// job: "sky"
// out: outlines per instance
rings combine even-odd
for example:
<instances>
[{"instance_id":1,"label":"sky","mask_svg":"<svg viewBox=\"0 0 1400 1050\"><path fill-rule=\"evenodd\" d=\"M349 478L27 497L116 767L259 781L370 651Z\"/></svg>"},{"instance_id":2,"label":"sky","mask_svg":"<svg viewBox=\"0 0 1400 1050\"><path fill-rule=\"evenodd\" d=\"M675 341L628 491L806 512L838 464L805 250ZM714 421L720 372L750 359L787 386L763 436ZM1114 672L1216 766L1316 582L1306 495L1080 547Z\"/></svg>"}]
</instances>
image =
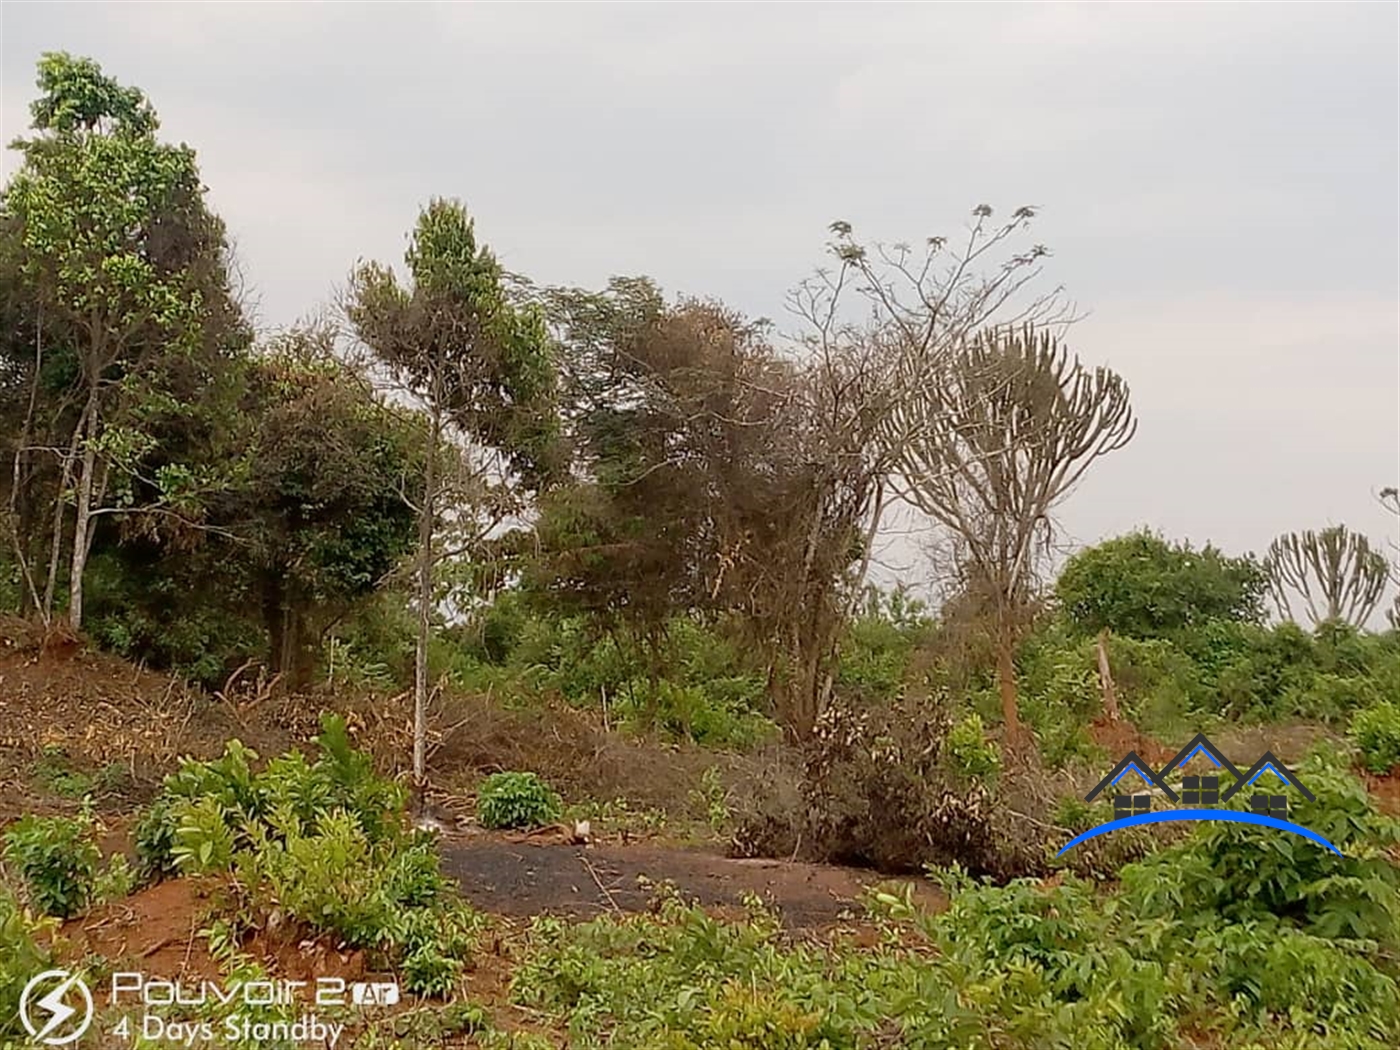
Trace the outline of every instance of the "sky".
<instances>
[{"instance_id":1,"label":"sky","mask_svg":"<svg viewBox=\"0 0 1400 1050\"><path fill-rule=\"evenodd\" d=\"M84 54L152 98L167 136L196 147L212 204L228 224L263 326L286 325L326 304L359 258L399 263L418 208L434 195L461 198L506 266L542 282L601 287L612 274L649 274L671 293L714 297L787 327L786 293L822 262L828 224L842 218L867 240L900 241L962 232L975 205L1039 207L1032 238L1051 247L1045 283L1064 285L1084 315L1067 339L1085 364L1110 366L1128 380L1139 425L1132 444L1097 463L1058 513L1068 543L1086 544L1144 525L1193 543L1261 553L1279 532L1345 523L1382 543L1400 533L1373 494L1400 481L1400 62L1396 3L1180 4L264 3L30 3L0 2L0 128L6 143L26 131L37 57L49 49ZM892 531L881 574L920 585L927 571L912 554L918 529Z\"/></svg>"}]
</instances>

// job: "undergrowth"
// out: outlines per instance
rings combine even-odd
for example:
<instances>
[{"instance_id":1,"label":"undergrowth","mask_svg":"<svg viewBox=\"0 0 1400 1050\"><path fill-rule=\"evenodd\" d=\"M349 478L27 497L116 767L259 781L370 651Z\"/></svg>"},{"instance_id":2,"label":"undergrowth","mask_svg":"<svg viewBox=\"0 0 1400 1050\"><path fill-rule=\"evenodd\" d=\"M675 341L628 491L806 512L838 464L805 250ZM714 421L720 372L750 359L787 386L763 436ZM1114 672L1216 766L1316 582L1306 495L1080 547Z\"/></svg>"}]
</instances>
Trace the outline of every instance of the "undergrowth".
<instances>
[{"instance_id":1,"label":"undergrowth","mask_svg":"<svg viewBox=\"0 0 1400 1050\"><path fill-rule=\"evenodd\" d=\"M1124 868L1120 884L1106 889L1066 872L1058 883L1019 878L1001 886L976 881L957 867L931 870L951 899L941 915L918 909L910 896L872 895L868 903L879 941L868 949L843 936L826 945L784 934L775 915L751 901L747 921L724 923L670 896L654 916L607 917L573 927L549 916L535 920L512 990L518 1002L555 1018L578 1048L699 1050L717 1047L789 1050L1049 1050L1154 1050L1221 1045L1313 1050L1388 1050L1400 1040L1397 875L1385 854L1400 845L1398 824L1376 812L1361 787L1334 756L1315 755L1301 771L1318 798L1298 819L1311 822L1345 852L1342 861L1313 844L1223 824Z\"/></svg>"},{"instance_id":2,"label":"undergrowth","mask_svg":"<svg viewBox=\"0 0 1400 1050\"><path fill-rule=\"evenodd\" d=\"M350 746L342 718L326 715L317 741L322 755L312 763L297 751L275 758L255 773L256 753L232 740L220 758L209 762L184 761L138 826L137 848L147 874L216 872L231 875L240 903L239 924L250 929L277 913L315 932L332 934L348 947L371 950L400 972L406 989L424 996L446 996L456 987L481 921L456 895L441 874L433 836L406 828L403 786L375 775L369 757Z\"/></svg>"}]
</instances>

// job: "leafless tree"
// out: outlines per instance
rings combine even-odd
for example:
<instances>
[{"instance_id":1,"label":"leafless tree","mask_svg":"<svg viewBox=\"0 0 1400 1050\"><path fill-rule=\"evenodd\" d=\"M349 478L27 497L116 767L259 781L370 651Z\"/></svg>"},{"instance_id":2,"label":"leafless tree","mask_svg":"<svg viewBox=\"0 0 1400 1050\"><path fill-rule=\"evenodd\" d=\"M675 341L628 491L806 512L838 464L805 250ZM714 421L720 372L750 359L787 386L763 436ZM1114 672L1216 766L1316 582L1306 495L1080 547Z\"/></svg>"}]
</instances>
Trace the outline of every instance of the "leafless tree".
<instances>
[{"instance_id":1,"label":"leafless tree","mask_svg":"<svg viewBox=\"0 0 1400 1050\"><path fill-rule=\"evenodd\" d=\"M779 687L799 736L811 727L827 705L832 687L832 658L841 626L857 609L883 514L896 497L892 474L898 469L906 419L899 408L917 391L938 380L955 350L987 324L1035 321L1048 325L1067 324L1074 318L1058 287L1045 294L1031 293L1049 251L1041 244L1018 250L1016 240L1036 215L1032 207L1018 208L1006 222L994 223L991 207L976 207L964 238L926 237L921 247L859 243L847 221L832 223L829 253L837 265L818 271L791 293L788 307L802 325L795 338L802 376L796 391L805 422L790 424L790 440L805 440L810 486L790 522L798 537L791 564L769 559L780 568L782 585L774 588L775 629L787 639L791 676Z\"/></svg>"},{"instance_id":2,"label":"leafless tree","mask_svg":"<svg viewBox=\"0 0 1400 1050\"><path fill-rule=\"evenodd\" d=\"M1302 598L1302 607L1313 626L1332 620L1340 620L1358 626L1364 625L1379 604L1390 575L1390 566L1384 555L1373 548L1367 538L1340 525L1317 532L1287 533L1272 542L1263 563L1280 615L1294 619L1292 598Z\"/></svg>"},{"instance_id":3,"label":"leafless tree","mask_svg":"<svg viewBox=\"0 0 1400 1050\"><path fill-rule=\"evenodd\" d=\"M1392 582L1397 588L1391 607L1387 612L1387 619L1393 629L1400 630L1400 539L1388 539L1388 544L1393 552L1391 571ZM1400 489L1390 485L1380 491L1377 498L1385 509L1395 518L1396 536L1400 538Z\"/></svg>"},{"instance_id":4,"label":"leafless tree","mask_svg":"<svg viewBox=\"0 0 1400 1050\"><path fill-rule=\"evenodd\" d=\"M907 387L892 416L892 445L898 458L895 477L901 495L954 537L967 593L994 624L1000 693L1009 738L1019 734L1013 655L1027 611L1031 606L1036 568L1049 552L1053 534L1052 510L1065 499L1095 460L1128 444L1136 429L1125 381L1107 368L1087 369L1051 334L1027 324L1018 329L985 330L967 341L921 388Z\"/></svg>"}]
</instances>

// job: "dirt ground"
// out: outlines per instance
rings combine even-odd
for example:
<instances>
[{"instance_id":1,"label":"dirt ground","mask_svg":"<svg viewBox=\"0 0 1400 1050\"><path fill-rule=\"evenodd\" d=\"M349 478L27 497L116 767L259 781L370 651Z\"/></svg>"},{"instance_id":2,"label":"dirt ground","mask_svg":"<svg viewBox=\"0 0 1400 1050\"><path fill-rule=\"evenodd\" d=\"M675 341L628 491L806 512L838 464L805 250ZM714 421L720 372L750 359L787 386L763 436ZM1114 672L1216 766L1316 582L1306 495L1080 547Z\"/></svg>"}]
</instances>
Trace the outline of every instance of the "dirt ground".
<instances>
[{"instance_id":1,"label":"dirt ground","mask_svg":"<svg viewBox=\"0 0 1400 1050\"><path fill-rule=\"evenodd\" d=\"M722 912L742 907L745 896L754 895L777 909L785 924L794 929L822 928L851 920L863 912L859 900L867 888L882 882L878 874L834 866L775 860L734 860L698 850L668 848L651 844L579 846L556 842L534 843L484 835L455 837L442 842L443 871L459 880L464 896L476 907L491 914L524 917L548 913L581 920L612 912L644 912L651 908L659 885L668 883L685 899ZM929 907L941 906L941 897L925 882L915 881L919 898Z\"/></svg>"}]
</instances>

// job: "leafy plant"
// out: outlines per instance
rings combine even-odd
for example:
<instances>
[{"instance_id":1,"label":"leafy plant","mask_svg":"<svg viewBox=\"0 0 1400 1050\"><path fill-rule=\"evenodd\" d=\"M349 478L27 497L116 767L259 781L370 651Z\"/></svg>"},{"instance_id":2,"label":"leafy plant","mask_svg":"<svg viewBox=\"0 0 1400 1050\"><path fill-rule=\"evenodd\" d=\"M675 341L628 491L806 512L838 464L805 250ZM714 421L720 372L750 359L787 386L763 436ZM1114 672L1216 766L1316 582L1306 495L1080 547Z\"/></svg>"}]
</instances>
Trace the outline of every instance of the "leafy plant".
<instances>
[{"instance_id":1,"label":"leafy plant","mask_svg":"<svg viewBox=\"0 0 1400 1050\"><path fill-rule=\"evenodd\" d=\"M1000 768L1000 759L995 747L986 739L984 727L979 715L970 714L950 728L944 743L952 768L957 775L965 779L992 779Z\"/></svg>"},{"instance_id":2,"label":"leafy plant","mask_svg":"<svg viewBox=\"0 0 1400 1050\"><path fill-rule=\"evenodd\" d=\"M1384 774L1400 763L1400 703L1382 703L1356 713L1351 722L1349 736L1361 754L1363 763L1367 769L1376 774Z\"/></svg>"},{"instance_id":3,"label":"leafy plant","mask_svg":"<svg viewBox=\"0 0 1400 1050\"><path fill-rule=\"evenodd\" d=\"M110 857L106 866L94 880L92 896L95 902L105 903L120 900L130 895L136 888L140 881L139 873L130 863L124 854L118 853Z\"/></svg>"},{"instance_id":4,"label":"leafy plant","mask_svg":"<svg viewBox=\"0 0 1400 1050\"><path fill-rule=\"evenodd\" d=\"M558 820L562 812L562 805L558 795L533 772L502 772L486 777L479 788L477 803L478 818L484 827L495 829L521 828L542 826Z\"/></svg>"},{"instance_id":5,"label":"leafy plant","mask_svg":"<svg viewBox=\"0 0 1400 1050\"><path fill-rule=\"evenodd\" d=\"M82 910L92 898L93 884L100 859L90 820L27 815L15 823L4 835L6 859L14 865L25 882L29 896L37 908L45 914L66 919Z\"/></svg>"},{"instance_id":6,"label":"leafy plant","mask_svg":"<svg viewBox=\"0 0 1400 1050\"><path fill-rule=\"evenodd\" d=\"M51 962L51 954L46 945L46 937L55 923L53 919L37 919L29 912L24 910L6 885L0 881L0 1041L12 1036L19 1037L22 1033L19 1017L19 1003L23 988L34 975L48 968Z\"/></svg>"}]
</instances>

